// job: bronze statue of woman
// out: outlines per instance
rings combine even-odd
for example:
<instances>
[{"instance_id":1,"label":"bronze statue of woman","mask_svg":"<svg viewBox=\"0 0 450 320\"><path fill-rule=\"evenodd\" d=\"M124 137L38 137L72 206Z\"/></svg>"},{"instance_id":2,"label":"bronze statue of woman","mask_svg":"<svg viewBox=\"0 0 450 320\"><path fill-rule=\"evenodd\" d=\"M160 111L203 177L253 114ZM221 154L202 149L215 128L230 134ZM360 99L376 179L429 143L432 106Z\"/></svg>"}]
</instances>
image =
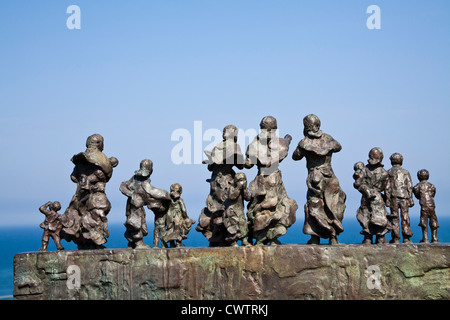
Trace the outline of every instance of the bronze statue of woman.
<instances>
[{"instance_id":1,"label":"bronze statue of woman","mask_svg":"<svg viewBox=\"0 0 450 320\"><path fill-rule=\"evenodd\" d=\"M299 142L298 146L294 152L292 158L296 161L306 158L306 165L308 170L307 185L308 189L307 196L307 202L305 206L305 220L303 230L305 234L312 235L307 244L320 244L320 238L329 239L329 244L338 244L337 236L343 231L342 222L345 209L346 194L342 190L331 166L332 154L338 152L342 149L341 145L329 135L324 133L320 129L321 121L316 115L310 114L303 119L304 127L304 138Z\"/></svg>"},{"instance_id":2,"label":"bronze statue of woman","mask_svg":"<svg viewBox=\"0 0 450 320\"><path fill-rule=\"evenodd\" d=\"M296 212L298 208L296 201L288 197L282 180L282 176L279 166L280 162L288 155L289 145L292 139L290 135L280 138L276 135L277 125L277 121L274 117L268 116L263 118L260 124L261 132L249 145L246 154L245 168L250 168L256 165L258 169L258 173L254 180L250 183L249 188L251 194L251 198L248 208L248 212L250 240L255 239L255 245L261 245L266 244L275 245L280 244L278 238L286 233L288 228L295 223L296 217Z\"/></svg>"},{"instance_id":3,"label":"bronze statue of woman","mask_svg":"<svg viewBox=\"0 0 450 320\"><path fill-rule=\"evenodd\" d=\"M238 129L233 125L228 125L223 130L223 141L221 142L210 151L204 151L208 158L203 163L208 165L208 169L211 173L211 178L206 181L210 184L210 192L206 201L206 206L202 210L196 227L196 231L200 232L208 239L210 247L223 246L227 246L232 243L226 240L228 233L223 218L230 195L230 189L234 184L235 177L236 173L233 168L243 169L244 163L244 159L237 141Z\"/></svg>"},{"instance_id":4,"label":"bronze statue of woman","mask_svg":"<svg viewBox=\"0 0 450 320\"><path fill-rule=\"evenodd\" d=\"M85 152L81 152L73 156L72 161L75 166L70 179L77 184L76 192L61 219L62 223L61 237L68 241L74 241L77 245L79 249L101 249L109 236L107 215L111 209L111 205L105 193L105 187L107 182L111 179L114 167L118 166L118 160L113 157L109 158L103 153L104 141L103 137L97 133L87 138L86 146L87 148Z\"/></svg>"}]
</instances>

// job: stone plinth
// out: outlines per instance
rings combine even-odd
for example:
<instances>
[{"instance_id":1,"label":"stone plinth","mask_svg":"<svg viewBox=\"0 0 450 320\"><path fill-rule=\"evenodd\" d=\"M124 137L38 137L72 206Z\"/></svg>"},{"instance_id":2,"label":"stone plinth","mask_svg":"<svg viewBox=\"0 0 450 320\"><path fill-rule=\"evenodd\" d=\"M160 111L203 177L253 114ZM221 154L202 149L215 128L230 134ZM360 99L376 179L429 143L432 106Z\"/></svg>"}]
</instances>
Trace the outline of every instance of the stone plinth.
<instances>
[{"instance_id":1,"label":"stone plinth","mask_svg":"<svg viewBox=\"0 0 450 320\"><path fill-rule=\"evenodd\" d=\"M416 244L382 245L342 245L333 246L325 245L314 246L304 245L262 246L250 247L147 249L114 249L16 254L14 261L14 299L122 299L126 300L157 299L241 299L450 299L450 246L441 244L431 245Z\"/></svg>"}]
</instances>

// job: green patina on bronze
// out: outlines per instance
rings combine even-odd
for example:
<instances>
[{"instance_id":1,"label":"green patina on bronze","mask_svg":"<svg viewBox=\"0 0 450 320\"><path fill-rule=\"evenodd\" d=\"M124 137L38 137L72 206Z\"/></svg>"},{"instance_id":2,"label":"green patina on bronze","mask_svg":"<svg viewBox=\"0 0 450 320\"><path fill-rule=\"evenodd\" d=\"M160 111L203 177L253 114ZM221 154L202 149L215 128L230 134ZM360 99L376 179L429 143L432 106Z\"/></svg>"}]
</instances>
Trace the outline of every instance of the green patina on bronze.
<instances>
[{"instance_id":1,"label":"green patina on bronze","mask_svg":"<svg viewBox=\"0 0 450 320\"><path fill-rule=\"evenodd\" d=\"M317 246L297 245L207 248L136 249L116 249L25 253L16 255L14 261L15 278L14 285L14 299L123 299L127 300L164 299L393 299L450 299L450 246L442 244L403 244L395 245L385 244L381 245L323 245ZM68 271L70 266L78 266L80 271L80 286L69 288L67 283L73 280L73 273ZM373 278L379 282L375 289L369 285ZM379 274L374 274L370 268L378 268Z\"/></svg>"}]
</instances>

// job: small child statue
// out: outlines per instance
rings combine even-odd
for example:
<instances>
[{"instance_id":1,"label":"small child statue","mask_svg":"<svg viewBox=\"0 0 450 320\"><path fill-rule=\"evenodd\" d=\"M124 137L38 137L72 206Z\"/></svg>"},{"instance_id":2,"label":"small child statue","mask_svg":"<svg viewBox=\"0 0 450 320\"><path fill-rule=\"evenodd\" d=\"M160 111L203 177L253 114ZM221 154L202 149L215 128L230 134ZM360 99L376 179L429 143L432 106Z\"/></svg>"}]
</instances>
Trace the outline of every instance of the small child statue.
<instances>
[{"instance_id":1,"label":"small child statue","mask_svg":"<svg viewBox=\"0 0 450 320\"><path fill-rule=\"evenodd\" d=\"M165 247L184 247L181 241L187 239L187 235L190 231L192 225L196 222L188 217L185 204L182 198L180 197L182 193L182 187L179 183L175 183L170 186L170 196L171 200L170 205L167 212L165 216L165 225L166 229L162 232L161 237L162 242Z\"/></svg>"},{"instance_id":2,"label":"small child statue","mask_svg":"<svg viewBox=\"0 0 450 320\"><path fill-rule=\"evenodd\" d=\"M354 164L354 173L353 177L354 181L354 188L359 190L360 188L364 188L364 189L360 191L365 194L368 198L372 198L373 196L370 192L366 186L368 178L368 174L366 170L366 168L363 162L360 161Z\"/></svg>"},{"instance_id":3,"label":"small child statue","mask_svg":"<svg viewBox=\"0 0 450 320\"><path fill-rule=\"evenodd\" d=\"M401 232L403 236L403 243L411 243L410 238L413 234L410 227L409 208L414 206L412 191L412 181L409 172L402 167L403 161L403 157L400 153L395 153L390 157L392 168L388 170L388 182L385 189L386 199L386 204L391 210L391 215L390 215L392 226L392 239L389 243L399 243L400 235L400 217L401 219Z\"/></svg>"},{"instance_id":4,"label":"small child statue","mask_svg":"<svg viewBox=\"0 0 450 320\"><path fill-rule=\"evenodd\" d=\"M248 229L248 223L244 213L244 201L251 201L251 196L247 186L247 179L244 173L240 172L235 175L234 182L234 186L231 186L229 192L229 197L225 203L224 219L223 222L228 234L225 239L231 246L238 246L237 241L241 241L242 245L247 246L251 244L247 241Z\"/></svg>"},{"instance_id":5,"label":"small child statue","mask_svg":"<svg viewBox=\"0 0 450 320\"><path fill-rule=\"evenodd\" d=\"M42 238L42 247L38 250L41 252L46 252L48 245L50 236L54 241L58 250L64 250L60 242L60 232L62 228L61 215L57 211L61 210L61 205L58 201L52 202L50 201L43 205L39 208L40 212L46 216L44 222L39 225L44 231Z\"/></svg>"},{"instance_id":6,"label":"small child statue","mask_svg":"<svg viewBox=\"0 0 450 320\"><path fill-rule=\"evenodd\" d=\"M418 171L417 175L420 182L413 188L413 192L415 196L419 201L421 208L421 213L419 226L422 228L423 238L420 242L425 243L429 243L428 234L428 229L427 225L429 220L430 227L432 236L431 242L434 243L438 242L437 235L438 222L435 211L435 204L434 199L436 192L435 186L427 181L429 178L429 172L423 168L422 170Z\"/></svg>"}]
</instances>

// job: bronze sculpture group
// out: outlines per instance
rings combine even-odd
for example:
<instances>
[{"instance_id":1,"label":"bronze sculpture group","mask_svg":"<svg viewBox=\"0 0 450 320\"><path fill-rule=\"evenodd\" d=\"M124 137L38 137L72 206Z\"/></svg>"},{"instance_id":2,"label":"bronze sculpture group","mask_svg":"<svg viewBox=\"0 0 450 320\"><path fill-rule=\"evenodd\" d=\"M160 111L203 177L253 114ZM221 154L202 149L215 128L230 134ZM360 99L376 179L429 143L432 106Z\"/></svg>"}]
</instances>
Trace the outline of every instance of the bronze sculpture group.
<instances>
[{"instance_id":1,"label":"bronze sculpture group","mask_svg":"<svg viewBox=\"0 0 450 320\"><path fill-rule=\"evenodd\" d=\"M244 156L237 141L238 129L230 124L223 129L223 140L210 151L204 151L208 159L203 162L211 173L209 194L195 229L206 237L212 247L220 246L257 245L279 245L279 240L296 221L297 202L287 196L279 166L287 156L292 138L289 134L280 139L276 134L278 120L268 115L261 120L260 127L261 131L249 145ZM368 165L358 161L354 166L354 187L362 194L361 203L356 216L362 228L363 244L386 243L385 235L390 232L392 236L390 243L397 244L402 236L404 243L410 243L412 234L408 209L414 205L413 195L418 199L421 207L420 225L423 235L421 242L428 243L428 223L431 229L431 242L437 242L437 222L434 199L436 188L428 182L429 174L427 170L420 170L417 175L420 182L414 188L409 172L402 167L403 155L396 153L390 157L392 168L386 171L382 163L384 156L381 148L372 148L369 153ZM54 240L58 250L63 250L61 239L74 242L81 249L101 249L109 236L107 215L112 207L105 193L105 187L119 161L113 157L108 158L103 152L104 139L101 135L95 134L87 138L86 151L73 156L72 161L75 166L70 179L77 185L76 191L68 207L62 215L57 212L62 208L58 201L48 202L39 208L46 218L40 227L44 229L40 251L46 251L50 237ZM311 113L303 119L304 136L291 156L296 161L306 158L307 176L307 201L304 207L305 217L303 232L311 237L307 244L320 244L320 239L328 239L330 245L339 244L337 236L344 231L342 224L345 208L346 197L331 166L332 155L343 148L332 136L322 132L320 119ZM129 180L121 183L120 190L127 198L126 207L125 236L131 249L151 248L142 239L148 235L145 207L154 212L154 221L153 247L181 247L195 221L188 217L185 204L181 196L183 187L177 183L170 185L170 192L153 187L150 183L150 177L153 171L153 162L147 158L140 162L140 167ZM256 165L258 170L256 177L248 185L246 173L233 170L249 169Z\"/></svg>"}]
</instances>

